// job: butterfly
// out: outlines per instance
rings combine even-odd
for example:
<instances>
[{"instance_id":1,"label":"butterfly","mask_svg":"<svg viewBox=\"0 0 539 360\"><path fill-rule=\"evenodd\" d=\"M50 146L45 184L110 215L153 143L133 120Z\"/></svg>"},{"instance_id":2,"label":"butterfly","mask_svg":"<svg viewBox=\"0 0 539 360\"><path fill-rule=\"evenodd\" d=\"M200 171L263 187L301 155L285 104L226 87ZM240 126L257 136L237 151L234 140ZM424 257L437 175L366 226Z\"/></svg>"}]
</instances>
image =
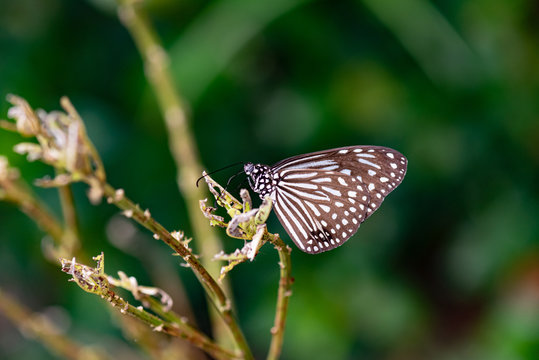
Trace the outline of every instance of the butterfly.
<instances>
[{"instance_id":1,"label":"butterfly","mask_svg":"<svg viewBox=\"0 0 539 360\"><path fill-rule=\"evenodd\" d=\"M357 232L360 225L378 209L385 197L401 183L407 170L407 159L397 151L383 146L349 146L294 156L283 160L271 166L260 164L247 163L243 166L250 186L263 200L267 195L273 200L275 212L280 222L297 247L306 253L315 254L333 249L341 245Z\"/></svg>"}]
</instances>

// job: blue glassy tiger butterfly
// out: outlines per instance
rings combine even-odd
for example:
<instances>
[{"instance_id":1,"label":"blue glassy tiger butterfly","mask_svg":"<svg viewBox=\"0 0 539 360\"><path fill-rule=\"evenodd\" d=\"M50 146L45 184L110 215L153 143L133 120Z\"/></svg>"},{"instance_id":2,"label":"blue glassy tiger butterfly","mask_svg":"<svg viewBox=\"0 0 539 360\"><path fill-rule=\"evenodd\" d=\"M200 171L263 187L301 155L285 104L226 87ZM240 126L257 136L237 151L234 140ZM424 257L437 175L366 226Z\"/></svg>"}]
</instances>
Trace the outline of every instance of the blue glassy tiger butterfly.
<instances>
[{"instance_id":1,"label":"blue glassy tiger butterfly","mask_svg":"<svg viewBox=\"0 0 539 360\"><path fill-rule=\"evenodd\" d=\"M262 199L266 196L270 196L274 203L274 210L280 222L292 240L302 251L312 254L328 251L341 245L356 233L361 223L376 211L386 196L402 182L407 168L407 159L397 151L383 146L349 146L300 155L285 159L272 166L250 163L244 164L244 171L248 178L250 186Z\"/></svg>"}]
</instances>

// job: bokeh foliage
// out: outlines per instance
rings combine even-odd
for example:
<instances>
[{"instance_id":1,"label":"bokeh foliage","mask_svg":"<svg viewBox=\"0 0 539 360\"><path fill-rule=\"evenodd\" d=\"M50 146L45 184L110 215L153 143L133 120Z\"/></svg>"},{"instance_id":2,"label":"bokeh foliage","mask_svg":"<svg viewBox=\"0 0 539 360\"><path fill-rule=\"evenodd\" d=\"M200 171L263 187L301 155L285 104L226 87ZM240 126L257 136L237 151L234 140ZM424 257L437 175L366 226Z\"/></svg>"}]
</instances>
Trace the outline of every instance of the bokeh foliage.
<instances>
[{"instance_id":1,"label":"bokeh foliage","mask_svg":"<svg viewBox=\"0 0 539 360\"><path fill-rule=\"evenodd\" d=\"M208 2L147 1L151 17L170 54L176 81L190 108L192 125L206 169L215 169L237 161L272 163L291 155L345 145L372 144L394 147L409 158L409 170L404 182L346 245L328 253L312 256L292 251L294 283L284 347L283 359L536 359L539 355L539 101L539 5L531 0L426 1L420 0L308 1L304 0L274 1L228 0ZM175 182L175 169L166 142L166 132L133 42L116 17L113 1L0 0L0 96L17 93L37 107L58 108L58 98L67 94L78 109L105 164L110 183L122 188L169 228L190 231L185 207ZM0 286L37 311L49 311L78 340L111 348L128 347L104 305L68 283L58 267L43 260L41 245L42 232L27 218L6 203L0 203ZM105 203L95 207L88 203L83 186L74 186L85 249L94 255L104 250L111 270L123 270L145 282L176 291L175 278L181 276L201 326L208 326L203 295L193 280L163 246L141 229L125 225ZM274 252L263 249L254 263L240 266L231 274L240 320L256 354L264 354L268 344L278 277ZM25 338L0 316L0 358L54 358L41 345ZM52 170L40 164L30 164L11 151L19 136L1 131L0 149L29 181ZM55 190L35 189L55 211L59 211ZM275 218L269 229L285 234ZM0 112L4 118L8 103L2 102ZM227 250L238 246L227 238ZM233 172L220 174L224 183Z\"/></svg>"}]
</instances>

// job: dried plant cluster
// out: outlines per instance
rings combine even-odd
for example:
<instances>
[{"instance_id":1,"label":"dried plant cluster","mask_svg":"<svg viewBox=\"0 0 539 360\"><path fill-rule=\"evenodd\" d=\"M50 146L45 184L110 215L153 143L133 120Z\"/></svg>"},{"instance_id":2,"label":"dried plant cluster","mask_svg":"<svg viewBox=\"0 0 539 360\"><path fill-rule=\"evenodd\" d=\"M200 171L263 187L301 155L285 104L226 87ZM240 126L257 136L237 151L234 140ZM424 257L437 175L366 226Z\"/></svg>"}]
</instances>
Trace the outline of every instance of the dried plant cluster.
<instances>
[{"instance_id":1,"label":"dried plant cluster","mask_svg":"<svg viewBox=\"0 0 539 360\"><path fill-rule=\"evenodd\" d=\"M193 233L192 241L181 231L169 231L153 218L150 211L142 208L127 197L123 189L114 188L107 181L106 172L96 149L88 137L81 117L67 98L61 98L62 111L35 110L22 98L12 95L7 98L12 105L7 116L15 121L0 120L0 126L33 140L18 144L14 150L25 155L29 161L40 161L54 167L55 177L35 180L35 186L58 188L63 218L60 222L37 197L21 176L19 170L10 166L6 157L0 155L0 199L12 203L34 220L47 235L42 248L47 259L56 263L60 260L62 268L81 289L104 299L121 314L121 325L124 332L139 340L135 343L153 358L205 358L200 350L216 359L253 359L252 351L238 323L227 274L237 265L255 257L260 247L267 242L272 243L278 253L280 274L274 323L268 334L271 338L267 359L276 359L280 357L292 281L290 273L290 250L277 235L268 233L264 223L271 209L271 201L264 202L260 209L253 209L246 192L242 192L241 203L206 175L207 183L218 204L227 210L230 220L214 215L214 209L206 206L207 191L192 186L203 171L195 142L189 127L184 104L172 80L168 57L140 4L129 0L119 0L118 14L120 20L131 34L144 62L145 75L155 95L167 129L170 150L178 170L178 186L184 195ZM88 264L91 257L84 251L84 237L80 234L71 186L75 181L88 184L88 199L95 204L105 198L110 205L118 207L126 217L138 223L152 233L154 238L165 243L184 261L183 265L197 277L208 299L212 338L188 321L188 317L174 312L171 305L174 300L163 289L139 285L137 280L120 271L117 278L106 273L103 253L93 258L96 262L95 268ZM40 341L54 353L69 359L108 359L117 357L87 344L80 344L57 330L50 321L32 321L40 316L26 308L0 289L0 311L25 333ZM245 246L231 254L223 254L221 242L209 225L226 227L228 236L245 239ZM128 291L140 305L135 306L128 302L118 289ZM199 349L199 353L179 342L174 339L183 339ZM164 345L160 334L167 334L170 340ZM209 221L200 221L200 210ZM190 245L196 244L197 253Z\"/></svg>"},{"instance_id":2,"label":"dried plant cluster","mask_svg":"<svg viewBox=\"0 0 539 360\"><path fill-rule=\"evenodd\" d=\"M277 358L281 351L288 301L291 292L290 259L290 249L278 236L267 231L265 223L271 210L271 200L267 197L259 209L253 208L248 191L241 190L242 203L236 199L210 177L204 174L207 185L217 204L225 209L230 217L228 221L214 213L216 209L206 205L208 199L200 200L200 209L211 225L225 228L230 237L244 239L244 246L231 254L221 251L213 255L214 262L225 262L217 280L199 260L200 256L190 247L192 238L186 238L183 231L168 231L152 217L148 209L143 209L127 197L123 190L114 188L107 183L105 170L98 153L87 135L82 119L67 98L61 98L61 104L66 112L35 110L22 98L10 94L7 99L12 105L7 114L14 122L3 120L0 125L5 129L15 131L35 142L22 142L15 146L15 151L26 156L29 161L40 161L53 167L57 176L53 178L45 178L34 181L37 186L58 188L62 199L65 225L55 219L22 179L18 170L10 167L6 157L0 156L0 198L13 203L26 213L47 232L54 241L45 245L47 259L61 262L61 267L82 290L100 296L122 314L129 315L147 326L153 333L157 332L184 339L217 359L252 359L251 351L238 324L232 305L233 301L223 286L224 277L238 264L253 260L261 246L270 241L278 252L281 278L279 285L275 321L270 333L272 340L268 358ZM85 182L88 186L88 197L91 203L98 204L104 197L109 204L117 206L125 217L132 219L150 231L155 239L161 240L173 249L184 261L184 265L194 273L208 296L209 302L227 329L232 341L229 347L209 337L188 321L187 317L172 311L173 300L164 289L139 285L137 279L119 271L118 279L106 273L103 253L93 258L97 262L95 267L77 262L90 257L84 253L83 236L78 235L75 218L70 187L73 182ZM127 301L118 289L128 291L140 305L136 306ZM14 305L6 294L0 297L0 308L9 308L8 304ZM62 340L78 348L84 347L64 337ZM53 348L52 341L45 336L41 339ZM46 330L36 329L36 334L42 332L46 335Z\"/></svg>"}]
</instances>

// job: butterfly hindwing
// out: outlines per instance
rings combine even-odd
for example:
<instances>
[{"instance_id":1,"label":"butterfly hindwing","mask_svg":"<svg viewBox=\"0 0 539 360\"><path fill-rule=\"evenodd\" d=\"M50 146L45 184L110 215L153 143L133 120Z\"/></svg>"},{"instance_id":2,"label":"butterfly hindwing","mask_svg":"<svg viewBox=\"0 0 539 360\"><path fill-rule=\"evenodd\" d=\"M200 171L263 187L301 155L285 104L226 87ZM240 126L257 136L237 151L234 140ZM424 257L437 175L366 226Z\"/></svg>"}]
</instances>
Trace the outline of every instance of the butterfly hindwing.
<instances>
[{"instance_id":1,"label":"butterfly hindwing","mask_svg":"<svg viewBox=\"0 0 539 360\"><path fill-rule=\"evenodd\" d=\"M291 238L301 250L313 254L329 250L341 245L353 235L366 217L370 196L365 187L356 177L347 175L339 172L316 169L288 169L283 171L275 193L275 212L281 223Z\"/></svg>"}]
</instances>

